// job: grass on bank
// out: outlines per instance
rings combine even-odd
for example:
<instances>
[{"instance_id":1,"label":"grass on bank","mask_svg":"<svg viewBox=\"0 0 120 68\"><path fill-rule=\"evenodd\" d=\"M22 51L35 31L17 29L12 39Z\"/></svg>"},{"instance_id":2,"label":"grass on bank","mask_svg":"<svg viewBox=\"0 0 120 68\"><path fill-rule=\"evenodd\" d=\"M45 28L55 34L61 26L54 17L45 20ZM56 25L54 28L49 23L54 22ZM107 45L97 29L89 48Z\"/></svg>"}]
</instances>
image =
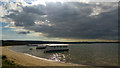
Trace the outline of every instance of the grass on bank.
<instances>
[{"instance_id":1,"label":"grass on bank","mask_svg":"<svg viewBox=\"0 0 120 68\"><path fill-rule=\"evenodd\" d=\"M14 62L14 61L7 60L9 59L4 55L2 55L2 66L17 66Z\"/></svg>"}]
</instances>

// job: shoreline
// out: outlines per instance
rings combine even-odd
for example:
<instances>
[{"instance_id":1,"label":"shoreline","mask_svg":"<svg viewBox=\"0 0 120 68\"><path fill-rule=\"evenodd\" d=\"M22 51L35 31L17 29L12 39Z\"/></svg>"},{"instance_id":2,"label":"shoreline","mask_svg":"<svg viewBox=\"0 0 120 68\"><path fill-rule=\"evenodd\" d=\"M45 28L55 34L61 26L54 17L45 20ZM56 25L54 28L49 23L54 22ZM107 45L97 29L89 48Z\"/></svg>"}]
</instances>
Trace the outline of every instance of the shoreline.
<instances>
[{"instance_id":1,"label":"shoreline","mask_svg":"<svg viewBox=\"0 0 120 68\"><path fill-rule=\"evenodd\" d=\"M56 61L44 58L41 58L27 53L24 53L24 54L37 59L48 61L59 63L71 64L76 65L80 65L78 64L71 63L67 63L60 61Z\"/></svg>"},{"instance_id":2,"label":"shoreline","mask_svg":"<svg viewBox=\"0 0 120 68\"><path fill-rule=\"evenodd\" d=\"M23 66L87 66L85 65L75 64L69 63L59 62L51 60L50 60L43 58L38 57L25 53L16 52L12 50L8 49L8 47L13 47L11 46L3 46L2 49L2 55L6 55L8 58L8 59L13 61L17 64Z\"/></svg>"},{"instance_id":3,"label":"shoreline","mask_svg":"<svg viewBox=\"0 0 120 68\"><path fill-rule=\"evenodd\" d=\"M41 57L38 57L27 53L22 53L28 56L33 57L33 58L40 59L40 60L51 61L51 62L56 62L57 63L73 64L73 65L76 65L79 66L80 64L75 64L75 63L67 63L67 62L62 62L62 61L54 61L54 60L46 59L46 58L41 58ZM13 52L17 52L10 49L9 49L9 47L7 49ZM12 47L14 47L13 45ZM10 46L11 47L11 46ZM21 52L20 52L21 53Z\"/></svg>"},{"instance_id":4,"label":"shoreline","mask_svg":"<svg viewBox=\"0 0 120 68\"><path fill-rule=\"evenodd\" d=\"M22 53L24 54L31 57L42 60L54 62L61 63L66 63L61 61L56 61L48 59L35 56L27 53ZM10 50L12 49L6 48L9 50L13 52L17 52L16 51ZM80 64L68 63L66 64L71 64L78 65ZM21 53L21 52L20 51L20 53Z\"/></svg>"}]
</instances>

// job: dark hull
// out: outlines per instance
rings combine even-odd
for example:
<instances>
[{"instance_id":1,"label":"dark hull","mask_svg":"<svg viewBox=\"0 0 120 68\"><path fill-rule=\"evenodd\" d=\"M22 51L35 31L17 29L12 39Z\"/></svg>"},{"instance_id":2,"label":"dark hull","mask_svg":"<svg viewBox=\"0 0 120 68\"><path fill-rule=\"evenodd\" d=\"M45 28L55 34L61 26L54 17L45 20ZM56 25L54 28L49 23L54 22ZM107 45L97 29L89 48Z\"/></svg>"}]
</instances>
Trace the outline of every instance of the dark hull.
<instances>
[{"instance_id":1,"label":"dark hull","mask_svg":"<svg viewBox=\"0 0 120 68\"><path fill-rule=\"evenodd\" d=\"M49 50L43 51L46 53L54 52L58 52L69 51L69 49L61 49L57 50Z\"/></svg>"}]
</instances>

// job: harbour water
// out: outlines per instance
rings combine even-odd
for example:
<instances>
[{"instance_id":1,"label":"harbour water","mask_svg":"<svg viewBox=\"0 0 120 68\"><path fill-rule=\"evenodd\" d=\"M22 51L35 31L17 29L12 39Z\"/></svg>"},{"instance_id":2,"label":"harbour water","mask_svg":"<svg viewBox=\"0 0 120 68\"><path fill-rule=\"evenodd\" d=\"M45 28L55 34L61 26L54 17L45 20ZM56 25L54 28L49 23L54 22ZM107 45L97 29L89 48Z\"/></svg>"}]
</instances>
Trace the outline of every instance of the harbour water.
<instances>
[{"instance_id":1,"label":"harbour water","mask_svg":"<svg viewBox=\"0 0 120 68\"><path fill-rule=\"evenodd\" d=\"M101 66L118 66L118 43L95 43L93 44L68 44L69 46L70 51L69 49L69 51L61 52L48 53L44 53L44 49L36 49L36 46L22 46L24 45L20 46L10 47L8 48L14 51L25 53L33 55L41 58L45 58L51 60L61 62L71 63L78 64L90 65ZM32 50L29 49L32 48Z\"/></svg>"}]
</instances>

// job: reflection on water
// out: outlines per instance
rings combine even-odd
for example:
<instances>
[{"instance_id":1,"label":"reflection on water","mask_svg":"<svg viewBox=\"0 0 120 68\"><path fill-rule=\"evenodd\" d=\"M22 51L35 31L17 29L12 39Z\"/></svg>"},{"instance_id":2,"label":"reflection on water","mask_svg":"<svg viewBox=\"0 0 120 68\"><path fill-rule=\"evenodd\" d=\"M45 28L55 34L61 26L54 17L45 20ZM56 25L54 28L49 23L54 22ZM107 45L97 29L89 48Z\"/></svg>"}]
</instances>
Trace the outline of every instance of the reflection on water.
<instances>
[{"instance_id":1,"label":"reflection on water","mask_svg":"<svg viewBox=\"0 0 120 68\"><path fill-rule=\"evenodd\" d=\"M38 57L45 58L56 61L60 62L59 61L71 63L82 64L90 65L105 66L113 66L113 65L117 66L118 64L118 44L116 43L100 43L98 44L71 44L69 45L70 51L66 52L60 52L48 53L44 53L44 49L36 49L36 47L34 46L21 46L11 47L10 49L14 50L15 51L26 53L37 56ZM28 50L31 48L33 48L32 50Z\"/></svg>"},{"instance_id":2,"label":"reflection on water","mask_svg":"<svg viewBox=\"0 0 120 68\"><path fill-rule=\"evenodd\" d=\"M51 55L50 55L49 59L51 60L58 61L64 61L65 63L65 55L61 53L56 53Z\"/></svg>"}]
</instances>

